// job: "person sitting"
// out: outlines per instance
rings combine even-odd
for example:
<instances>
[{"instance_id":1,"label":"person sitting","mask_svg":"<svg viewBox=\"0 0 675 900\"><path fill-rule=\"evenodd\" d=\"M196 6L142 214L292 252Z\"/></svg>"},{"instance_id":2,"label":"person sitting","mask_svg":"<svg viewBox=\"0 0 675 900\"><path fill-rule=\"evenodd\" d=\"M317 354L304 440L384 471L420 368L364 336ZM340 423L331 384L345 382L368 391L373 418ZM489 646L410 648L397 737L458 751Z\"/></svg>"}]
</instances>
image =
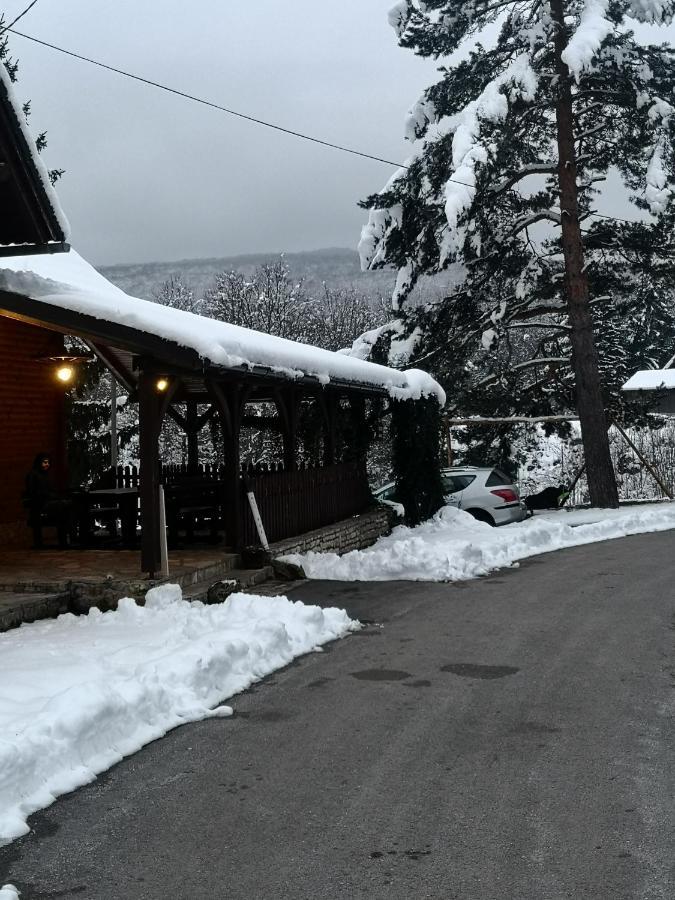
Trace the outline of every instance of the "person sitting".
<instances>
[{"instance_id":1,"label":"person sitting","mask_svg":"<svg viewBox=\"0 0 675 900\"><path fill-rule=\"evenodd\" d=\"M26 476L25 484L24 501L28 511L28 525L33 529L33 546L37 549L43 548L42 525L56 525L59 547L67 548L70 529L71 505L69 501L62 497L53 484L51 458L48 453L37 453L31 469Z\"/></svg>"}]
</instances>

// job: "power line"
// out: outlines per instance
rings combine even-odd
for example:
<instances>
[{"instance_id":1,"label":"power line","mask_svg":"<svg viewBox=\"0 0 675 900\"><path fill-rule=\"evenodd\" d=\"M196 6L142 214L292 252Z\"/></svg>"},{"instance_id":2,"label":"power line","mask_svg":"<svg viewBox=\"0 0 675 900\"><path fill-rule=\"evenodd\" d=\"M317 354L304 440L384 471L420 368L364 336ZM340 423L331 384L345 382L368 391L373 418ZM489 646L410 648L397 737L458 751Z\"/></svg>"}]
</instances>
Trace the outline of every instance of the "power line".
<instances>
[{"instance_id":1,"label":"power line","mask_svg":"<svg viewBox=\"0 0 675 900\"><path fill-rule=\"evenodd\" d=\"M624 218L609 215L596 212L589 213L592 216L633 225L640 224L649 224L639 220L628 220Z\"/></svg>"},{"instance_id":2,"label":"power line","mask_svg":"<svg viewBox=\"0 0 675 900\"><path fill-rule=\"evenodd\" d=\"M32 0L28 7L26 8L17 16L6 26L0 29L0 34L4 33L4 32L9 30L35 6L38 0Z\"/></svg>"},{"instance_id":3,"label":"power line","mask_svg":"<svg viewBox=\"0 0 675 900\"><path fill-rule=\"evenodd\" d=\"M408 169L407 165L308 135L231 109L216 103L180 90L126 71L13 29L13 25L29 12L39 0L32 0L28 7L7 26L0 30L0 34L6 31L68 56L122 76L233 116L280 132L288 135L346 153L379 162L399 168ZM591 215L628 224L638 224L634 221L598 213L592 213ZM447 181L477 190L476 185L450 177Z\"/></svg>"},{"instance_id":4,"label":"power line","mask_svg":"<svg viewBox=\"0 0 675 900\"><path fill-rule=\"evenodd\" d=\"M183 98L228 114L301 139L364 158L384 163L398 168L407 169L409 166L338 144L333 143L247 115L180 90L112 66L18 31L12 29L12 33L23 38L59 52L76 59ZM476 190L476 185L450 177L449 181Z\"/></svg>"},{"instance_id":5,"label":"power line","mask_svg":"<svg viewBox=\"0 0 675 900\"><path fill-rule=\"evenodd\" d=\"M311 136L234 110L216 103L180 90L126 71L74 52L21 32L11 29L12 33L23 38L71 57L125 77L208 107L225 113L301 139L357 156L402 168L408 168L399 163L377 156Z\"/></svg>"}]
</instances>

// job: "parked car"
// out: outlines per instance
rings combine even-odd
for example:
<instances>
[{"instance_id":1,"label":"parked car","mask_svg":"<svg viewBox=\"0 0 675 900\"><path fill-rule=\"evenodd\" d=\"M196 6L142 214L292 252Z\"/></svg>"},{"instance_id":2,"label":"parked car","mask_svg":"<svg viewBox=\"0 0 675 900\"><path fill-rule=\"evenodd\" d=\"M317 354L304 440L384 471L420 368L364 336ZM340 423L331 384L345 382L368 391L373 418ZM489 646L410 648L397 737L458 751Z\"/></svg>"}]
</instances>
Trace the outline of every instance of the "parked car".
<instances>
[{"instance_id":1,"label":"parked car","mask_svg":"<svg viewBox=\"0 0 675 900\"><path fill-rule=\"evenodd\" d=\"M500 469L465 466L442 469L441 475L446 493L446 502L469 513L478 520L493 525L502 525L523 520L527 515L527 510L521 502L518 487ZM379 500L390 502L397 502L395 483L389 483L374 491L374 496Z\"/></svg>"}]
</instances>

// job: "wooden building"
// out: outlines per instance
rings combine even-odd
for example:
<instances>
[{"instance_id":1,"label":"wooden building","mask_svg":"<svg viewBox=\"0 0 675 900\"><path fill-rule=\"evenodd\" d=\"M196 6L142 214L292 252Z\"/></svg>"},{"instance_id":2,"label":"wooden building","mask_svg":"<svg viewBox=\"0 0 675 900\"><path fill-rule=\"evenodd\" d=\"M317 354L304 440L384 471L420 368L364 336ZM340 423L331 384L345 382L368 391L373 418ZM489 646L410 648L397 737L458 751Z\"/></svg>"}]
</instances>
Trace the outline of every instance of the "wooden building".
<instances>
[{"instance_id":1,"label":"wooden building","mask_svg":"<svg viewBox=\"0 0 675 900\"><path fill-rule=\"evenodd\" d=\"M0 545L25 545L29 539L21 497L25 476L37 452L44 451L52 454L60 479L65 479L65 446L64 393L53 378L48 361L64 353L62 336L37 324L28 324L9 318L0 318L0 469L3 485L3 496L0 505ZM0 265L3 257L25 255L27 263L31 255L67 252L68 226L26 126L22 109L15 99L4 66L0 65L0 247Z\"/></svg>"}]
</instances>

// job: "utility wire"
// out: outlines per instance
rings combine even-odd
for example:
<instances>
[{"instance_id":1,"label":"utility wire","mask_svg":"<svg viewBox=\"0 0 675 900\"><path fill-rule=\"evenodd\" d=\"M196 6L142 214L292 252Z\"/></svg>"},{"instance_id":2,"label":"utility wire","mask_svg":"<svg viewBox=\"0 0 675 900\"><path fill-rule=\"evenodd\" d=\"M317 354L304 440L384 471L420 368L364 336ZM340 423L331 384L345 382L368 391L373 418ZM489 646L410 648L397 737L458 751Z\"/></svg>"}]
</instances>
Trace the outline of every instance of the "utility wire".
<instances>
[{"instance_id":1,"label":"utility wire","mask_svg":"<svg viewBox=\"0 0 675 900\"><path fill-rule=\"evenodd\" d=\"M171 87L112 66L18 31L12 29L13 34L71 57L183 98L228 114L301 139L364 158L384 163L398 168L407 169L407 165L327 141L253 117ZM468 187L475 190L475 185L450 177L449 181Z\"/></svg>"},{"instance_id":2,"label":"utility wire","mask_svg":"<svg viewBox=\"0 0 675 900\"><path fill-rule=\"evenodd\" d=\"M28 7L26 8L7 25L0 29L0 34L4 33L4 32L9 30L35 6L38 0L32 0Z\"/></svg>"},{"instance_id":3,"label":"utility wire","mask_svg":"<svg viewBox=\"0 0 675 900\"><path fill-rule=\"evenodd\" d=\"M383 163L399 168L408 169L407 165L314 137L231 109L216 103L129 72L18 31L11 27L28 12L39 0L32 0L28 7L7 26L0 30L0 34L7 30L20 37L68 56L130 79L156 88L199 104L303 140L363 158ZM598 213L592 213L591 215L628 224L638 224L634 221ZM448 181L476 190L476 185L450 177Z\"/></svg>"},{"instance_id":4,"label":"utility wire","mask_svg":"<svg viewBox=\"0 0 675 900\"><path fill-rule=\"evenodd\" d=\"M407 168L403 165L387 159L327 141L262 120L258 118L239 112L216 103L126 71L74 52L21 32L11 29L13 34L71 57L125 77L145 84L183 98L228 114L298 138L347 153L401 168Z\"/></svg>"}]
</instances>

